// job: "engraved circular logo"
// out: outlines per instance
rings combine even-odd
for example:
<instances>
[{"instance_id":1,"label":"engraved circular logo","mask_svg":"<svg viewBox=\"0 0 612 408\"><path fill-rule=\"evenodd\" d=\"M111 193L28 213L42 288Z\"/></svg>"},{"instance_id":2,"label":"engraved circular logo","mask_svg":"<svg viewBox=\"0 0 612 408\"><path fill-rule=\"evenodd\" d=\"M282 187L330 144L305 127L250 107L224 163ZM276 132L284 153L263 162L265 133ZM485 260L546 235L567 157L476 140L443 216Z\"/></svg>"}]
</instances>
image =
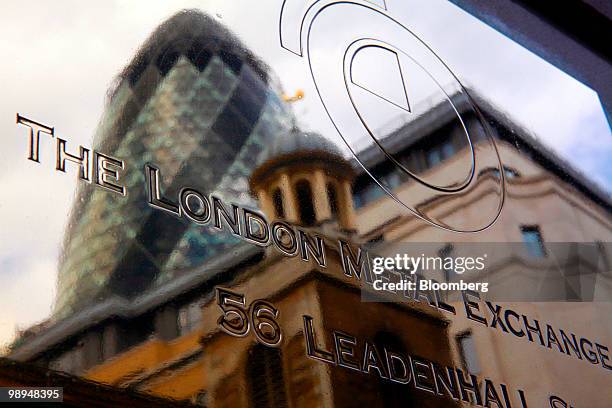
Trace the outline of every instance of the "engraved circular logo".
<instances>
[{"instance_id":1,"label":"engraved circular logo","mask_svg":"<svg viewBox=\"0 0 612 408\"><path fill-rule=\"evenodd\" d=\"M436 53L411 31L388 14L384 1L286 0L281 11L280 32L281 46L307 60L315 87L331 122L359 165L394 202L418 217L441 228L459 232L477 232L489 227L500 215L504 197L504 177L497 149L485 123L467 91L454 74ZM395 127L381 126L381 118L399 117ZM478 201L478 210L463 216L464 208ZM398 183L398 178L409 183Z\"/></svg>"}]
</instances>

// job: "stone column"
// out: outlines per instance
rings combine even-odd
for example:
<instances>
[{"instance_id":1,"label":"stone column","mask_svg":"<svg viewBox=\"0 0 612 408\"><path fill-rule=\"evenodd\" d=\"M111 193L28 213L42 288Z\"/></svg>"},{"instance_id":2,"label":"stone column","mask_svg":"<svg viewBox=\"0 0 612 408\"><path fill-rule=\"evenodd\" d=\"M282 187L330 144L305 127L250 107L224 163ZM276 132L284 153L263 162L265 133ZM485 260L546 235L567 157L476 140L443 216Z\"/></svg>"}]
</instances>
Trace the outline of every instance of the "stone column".
<instances>
[{"instance_id":1,"label":"stone column","mask_svg":"<svg viewBox=\"0 0 612 408\"><path fill-rule=\"evenodd\" d=\"M313 181L312 182L313 202L315 211L316 219L319 222L330 219L332 218L331 209L327 192L325 173L320 169L314 171Z\"/></svg>"},{"instance_id":2,"label":"stone column","mask_svg":"<svg viewBox=\"0 0 612 408\"><path fill-rule=\"evenodd\" d=\"M286 220L293 223L297 223L298 221L297 201L296 199L294 190L287 173L283 173L280 177L279 185L283 195L284 201L284 207Z\"/></svg>"},{"instance_id":3,"label":"stone column","mask_svg":"<svg viewBox=\"0 0 612 408\"><path fill-rule=\"evenodd\" d=\"M339 209L340 224L343 228L350 229L355 226L355 217L354 204L351 185L350 181L342 181L342 189L341 206L343 210Z\"/></svg>"},{"instance_id":4,"label":"stone column","mask_svg":"<svg viewBox=\"0 0 612 408\"><path fill-rule=\"evenodd\" d=\"M273 220L277 218L275 211L274 205L270 196L265 189L262 188L257 191L257 194L261 211L263 212L269 221Z\"/></svg>"}]
</instances>

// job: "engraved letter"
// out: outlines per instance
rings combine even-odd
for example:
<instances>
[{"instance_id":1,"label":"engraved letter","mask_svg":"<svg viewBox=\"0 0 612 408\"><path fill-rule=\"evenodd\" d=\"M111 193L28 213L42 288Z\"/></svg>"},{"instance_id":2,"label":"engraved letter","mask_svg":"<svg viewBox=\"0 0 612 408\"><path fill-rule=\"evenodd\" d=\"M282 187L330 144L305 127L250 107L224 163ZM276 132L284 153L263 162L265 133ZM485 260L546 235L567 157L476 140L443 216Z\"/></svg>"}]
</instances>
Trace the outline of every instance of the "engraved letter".
<instances>
[{"instance_id":1,"label":"engraved letter","mask_svg":"<svg viewBox=\"0 0 612 408\"><path fill-rule=\"evenodd\" d=\"M307 351L307 355L311 358L332 364L335 364L334 354L317 348L315 334L313 326L313 318L304 314L303 318L304 324L304 334L306 345Z\"/></svg>"},{"instance_id":2,"label":"engraved letter","mask_svg":"<svg viewBox=\"0 0 612 408\"><path fill-rule=\"evenodd\" d=\"M145 167L146 184L148 193L148 202L152 207L160 209L179 217L181 216L181 211L178 205L174 204L166 199L161 197L159 169L151 165L147 164Z\"/></svg>"},{"instance_id":3,"label":"engraved letter","mask_svg":"<svg viewBox=\"0 0 612 408\"><path fill-rule=\"evenodd\" d=\"M370 260L367 252L358 248L356 257L349 244L342 240L338 240L344 274L350 277L354 275L360 280L363 272L364 279L369 283L372 283L371 269Z\"/></svg>"},{"instance_id":4,"label":"engraved letter","mask_svg":"<svg viewBox=\"0 0 612 408\"><path fill-rule=\"evenodd\" d=\"M39 158L39 140L40 132L46 133L54 137L54 128L47 126L26 118L17 114L17 118L16 123L25 125L30 128L29 136L30 136L29 148L29 152L28 159L36 162L40 163Z\"/></svg>"},{"instance_id":5,"label":"engraved letter","mask_svg":"<svg viewBox=\"0 0 612 408\"><path fill-rule=\"evenodd\" d=\"M80 155L78 156L66 152L66 141L58 137L57 139L56 168L58 171L65 172L65 164L66 160L70 161L79 165L80 167L79 177L84 180L90 182L89 171L89 150L80 145L79 148Z\"/></svg>"},{"instance_id":6,"label":"engraved letter","mask_svg":"<svg viewBox=\"0 0 612 408\"><path fill-rule=\"evenodd\" d=\"M101 187L125 196L127 192L125 187L109 181L109 177L119 181L119 171L115 169L109 168L109 166L114 166L124 170L124 162L94 151L94 182Z\"/></svg>"}]
</instances>

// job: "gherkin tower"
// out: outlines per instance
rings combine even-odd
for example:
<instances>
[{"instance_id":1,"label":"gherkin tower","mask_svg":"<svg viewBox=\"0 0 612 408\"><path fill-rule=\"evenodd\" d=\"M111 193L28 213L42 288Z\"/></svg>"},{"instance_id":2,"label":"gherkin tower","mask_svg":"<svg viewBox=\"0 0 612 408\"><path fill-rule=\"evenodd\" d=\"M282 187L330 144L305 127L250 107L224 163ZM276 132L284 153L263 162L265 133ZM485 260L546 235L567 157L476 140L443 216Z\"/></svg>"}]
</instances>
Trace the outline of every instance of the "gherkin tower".
<instances>
[{"instance_id":1,"label":"gherkin tower","mask_svg":"<svg viewBox=\"0 0 612 408\"><path fill-rule=\"evenodd\" d=\"M225 199L243 205L256 205L248 191L248 178L258 163L265 146L289 132L294 118L279 97L280 92L273 75L233 34L214 19L198 11L188 10L174 15L157 28L118 77L94 138L94 149L127 162L121 181L129 193L124 197L87 185L80 186L65 235L59 266L57 298L54 315L56 319L68 316L76 311L113 296L132 297L168 280L236 244L236 240L229 235L180 220L148 206L145 187L144 167L148 162L162 169L164 193L174 198L182 186L190 186L205 192L215 192Z\"/></svg>"}]
</instances>

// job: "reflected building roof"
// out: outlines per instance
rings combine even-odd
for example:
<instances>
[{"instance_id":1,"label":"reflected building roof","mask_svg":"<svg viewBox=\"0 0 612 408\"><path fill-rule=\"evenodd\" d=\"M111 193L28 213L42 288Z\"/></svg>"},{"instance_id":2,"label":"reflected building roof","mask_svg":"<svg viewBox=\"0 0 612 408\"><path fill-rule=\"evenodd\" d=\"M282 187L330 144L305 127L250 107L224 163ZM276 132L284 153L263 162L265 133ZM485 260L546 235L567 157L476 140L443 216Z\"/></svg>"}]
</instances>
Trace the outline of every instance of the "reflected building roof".
<instances>
[{"instance_id":1,"label":"reflected building roof","mask_svg":"<svg viewBox=\"0 0 612 408\"><path fill-rule=\"evenodd\" d=\"M495 137L500 140L504 140L516 146L524 155L528 155L536 162L562 179L568 181L576 188L595 202L612 212L612 197L610 193L592 181L573 165L552 149L544 144L527 129L517 123L507 114L474 90L470 88L469 93L472 103L462 94L456 93L450 96L453 105L462 115L470 110L470 104L474 103L490 128L495 128ZM422 140L426 139L433 133L455 120L456 115L450 104L442 102L432 105L426 114L398 125L384 137L385 148L391 154L396 154L407 151ZM371 145L358 153L360 161L367 167L382 165L388 161L385 155L377 145ZM372 183L372 179L354 157L351 162L359 174L358 184L363 182Z\"/></svg>"},{"instance_id":2,"label":"reflected building roof","mask_svg":"<svg viewBox=\"0 0 612 408\"><path fill-rule=\"evenodd\" d=\"M342 155L337 145L328 139L315 132L304 132L295 127L285 137L276 139L266 150L262 158L262 161L280 157L284 155L299 152L324 151L341 157Z\"/></svg>"}]
</instances>

